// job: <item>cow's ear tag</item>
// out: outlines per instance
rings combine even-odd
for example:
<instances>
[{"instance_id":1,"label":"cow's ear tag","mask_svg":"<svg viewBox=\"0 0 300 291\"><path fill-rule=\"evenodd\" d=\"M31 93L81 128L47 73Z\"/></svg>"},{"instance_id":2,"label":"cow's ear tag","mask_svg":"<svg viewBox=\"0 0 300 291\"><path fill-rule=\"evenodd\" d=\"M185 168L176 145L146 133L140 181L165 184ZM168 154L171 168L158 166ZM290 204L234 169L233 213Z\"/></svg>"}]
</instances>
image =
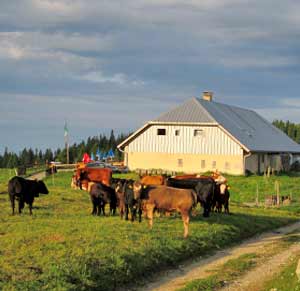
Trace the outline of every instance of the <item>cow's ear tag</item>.
<instances>
[{"instance_id":1,"label":"cow's ear tag","mask_svg":"<svg viewBox=\"0 0 300 291\"><path fill-rule=\"evenodd\" d=\"M147 186L145 185L143 186L144 190Z\"/></svg>"},{"instance_id":2,"label":"cow's ear tag","mask_svg":"<svg viewBox=\"0 0 300 291\"><path fill-rule=\"evenodd\" d=\"M130 189L132 189L132 186L129 186Z\"/></svg>"}]
</instances>

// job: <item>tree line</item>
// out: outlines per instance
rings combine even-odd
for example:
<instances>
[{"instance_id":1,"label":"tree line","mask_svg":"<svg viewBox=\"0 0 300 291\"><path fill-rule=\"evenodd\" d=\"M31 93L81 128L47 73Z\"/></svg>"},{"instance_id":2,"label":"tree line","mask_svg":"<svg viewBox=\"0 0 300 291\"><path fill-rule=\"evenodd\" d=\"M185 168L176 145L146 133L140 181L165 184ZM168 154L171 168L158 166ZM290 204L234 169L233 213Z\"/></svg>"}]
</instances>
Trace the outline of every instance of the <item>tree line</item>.
<instances>
[{"instance_id":1,"label":"tree line","mask_svg":"<svg viewBox=\"0 0 300 291\"><path fill-rule=\"evenodd\" d=\"M281 130L297 143L300 143L300 124L293 123L289 121L275 120L273 121L273 125L280 129Z\"/></svg>"},{"instance_id":2,"label":"tree line","mask_svg":"<svg viewBox=\"0 0 300 291\"><path fill-rule=\"evenodd\" d=\"M4 154L0 156L0 168L15 168L21 166L33 166L44 165L51 161L58 161L66 164L67 157L66 148L53 150L49 148L43 151L38 149L25 148L17 154L17 153L9 151L9 149L5 148ZM90 155L92 152L95 155L98 150L104 153L108 152L111 148L113 150L115 157L116 161L123 160L123 154L117 149L117 145L129 136L128 134L124 134L122 133L116 136L115 135L113 130L111 130L110 135L101 134L98 136L88 137L86 141L82 141L79 143L75 143L69 146L69 159L70 163L75 163L81 161L84 153L86 152Z\"/></svg>"}]
</instances>

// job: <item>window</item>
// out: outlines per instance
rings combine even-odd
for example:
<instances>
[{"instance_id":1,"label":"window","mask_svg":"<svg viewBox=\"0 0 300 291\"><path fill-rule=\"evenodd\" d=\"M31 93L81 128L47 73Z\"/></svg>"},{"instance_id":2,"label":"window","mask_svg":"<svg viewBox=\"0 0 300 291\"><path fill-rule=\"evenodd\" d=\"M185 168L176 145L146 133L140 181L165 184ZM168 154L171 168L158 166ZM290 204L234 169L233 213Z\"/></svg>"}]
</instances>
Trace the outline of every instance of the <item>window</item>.
<instances>
[{"instance_id":1,"label":"window","mask_svg":"<svg viewBox=\"0 0 300 291\"><path fill-rule=\"evenodd\" d=\"M216 161L212 161L212 168L215 169L216 169L217 166Z\"/></svg>"},{"instance_id":2,"label":"window","mask_svg":"<svg viewBox=\"0 0 300 291\"><path fill-rule=\"evenodd\" d=\"M178 159L178 167L183 167L183 159Z\"/></svg>"},{"instance_id":3,"label":"window","mask_svg":"<svg viewBox=\"0 0 300 291\"><path fill-rule=\"evenodd\" d=\"M158 128L157 131L157 135L166 135L166 129L162 128Z\"/></svg>"},{"instance_id":4,"label":"window","mask_svg":"<svg viewBox=\"0 0 300 291\"><path fill-rule=\"evenodd\" d=\"M205 160L201 160L201 169L204 169L205 167Z\"/></svg>"},{"instance_id":5,"label":"window","mask_svg":"<svg viewBox=\"0 0 300 291\"><path fill-rule=\"evenodd\" d=\"M201 129L195 129L194 132L194 137L203 137L204 135L204 131Z\"/></svg>"},{"instance_id":6,"label":"window","mask_svg":"<svg viewBox=\"0 0 300 291\"><path fill-rule=\"evenodd\" d=\"M175 131L175 136L179 136L180 134L180 130L178 129L176 130Z\"/></svg>"}]
</instances>

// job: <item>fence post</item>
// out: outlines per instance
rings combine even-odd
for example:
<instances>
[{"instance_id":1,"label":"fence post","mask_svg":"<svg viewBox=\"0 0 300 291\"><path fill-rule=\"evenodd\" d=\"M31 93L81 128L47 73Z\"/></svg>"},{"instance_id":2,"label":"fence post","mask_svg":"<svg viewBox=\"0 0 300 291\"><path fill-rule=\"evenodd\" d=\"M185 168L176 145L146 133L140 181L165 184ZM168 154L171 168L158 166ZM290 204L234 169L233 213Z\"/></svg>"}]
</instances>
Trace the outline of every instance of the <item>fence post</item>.
<instances>
[{"instance_id":1,"label":"fence post","mask_svg":"<svg viewBox=\"0 0 300 291\"><path fill-rule=\"evenodd\" d=\"M275 191L277 198L277 207L279 207L280 203L280 194L279 183L277 179L275 182Z\"/></svg>"},{"instance_id":2,"label":"fence post","mask_svg":"<svg viewBox=\"0 0 300 291\"><path fill-rule=\"evenodd\" d=\"M259 202L259 191L258 182L256 182L256 206L258 206Z\"/></svg>"},{"instance_id":3,"label":"fence post","mask_svg":"<svg viewBox=\"0 0 300 291\"><path fill-rule=\"evenodd\" d=\"M268 165L267 172L267 177L270 178L271 167L269 166Z\"/></svg>"}]
</instances>

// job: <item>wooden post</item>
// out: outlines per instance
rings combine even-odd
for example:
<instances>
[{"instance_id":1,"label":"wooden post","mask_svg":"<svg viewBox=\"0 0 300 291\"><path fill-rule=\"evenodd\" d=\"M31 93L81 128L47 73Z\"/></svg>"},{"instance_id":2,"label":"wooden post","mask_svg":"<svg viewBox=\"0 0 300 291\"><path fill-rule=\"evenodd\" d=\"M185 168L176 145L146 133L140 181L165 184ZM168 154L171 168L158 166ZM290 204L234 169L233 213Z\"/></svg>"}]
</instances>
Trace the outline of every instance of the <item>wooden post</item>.
<instances>
[{"instance_id":1,"label":"wooden post","mask_svg":"<svg viewBox=\"0 0 300 291\"><path fill-rule=\"evenodd\" d=\"M267 177L270 178L271 167L269 166L268 165L267 172Z\"/></svg>"},{"instance_id":2,"label":"wooden post","mask_svg":"<svg viewBox=\"0 0 300 291\"><path fill-rule=\"evenodd\" d=\"M260 205L259 204L259 192L258 181L256 184L256 206Z\"/></svg>"},{"instance_id":3,"label":"wooden post","mask_svg":"<svg viewBox=\"0 0 300 291\"><path fill-rule=\"evenodd\" d=\"M277 198L277 207L279 207L280 203L280 195L279 182L277 179L275 182L275 191Z\"/></svg>"},{"instance_id":4,"label":"wooden post","mask_svg":"<svg viewBox=\"0 0 300 291\"><path fill-rule=\"evenodd\" d=\"M54 165L51 169L52 177L52 184L54 185L55 184L54 181Z\"/></svg>"}]
</instances>

